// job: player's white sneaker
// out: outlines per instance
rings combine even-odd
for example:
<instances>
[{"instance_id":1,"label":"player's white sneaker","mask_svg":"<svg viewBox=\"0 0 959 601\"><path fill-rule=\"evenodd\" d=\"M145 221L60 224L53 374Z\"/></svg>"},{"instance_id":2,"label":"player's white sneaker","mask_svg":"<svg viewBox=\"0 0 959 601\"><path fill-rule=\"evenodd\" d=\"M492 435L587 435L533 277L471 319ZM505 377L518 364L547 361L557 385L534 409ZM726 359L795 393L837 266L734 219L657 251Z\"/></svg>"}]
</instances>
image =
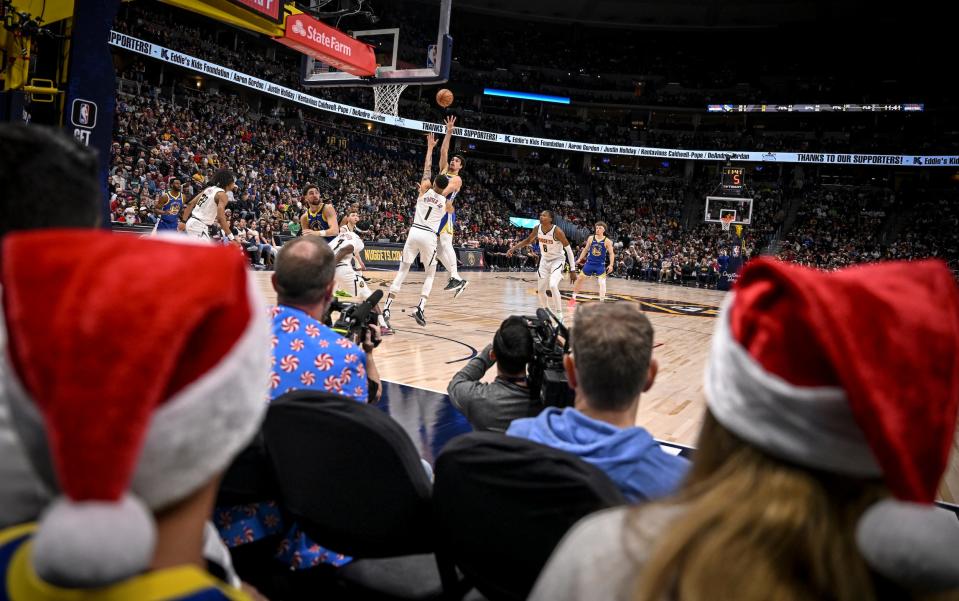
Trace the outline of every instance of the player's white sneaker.
<instances>
[{"instance_id":1,"label":"player's white sneaker","mask_svg":"<svg viewBox=\"0 0 959 601\"><path fill-rule=\"evenodd\" d=\"M385 309L382 313L382 318L386 328L392 332L392 327L390 323L391 312L390 309Z\"/></svg>"},{"instance_id":2,"label":"player's white sneaker","mask_svg":"<svg viewBox=\"0 0 959 601\"><path fill-rule=\"evenodd\" d=\"M469 282L465 280L460 280L453 294L453 298L456 298L464 292L466 288L469 284Z\"/></svg>"}]
</instances>

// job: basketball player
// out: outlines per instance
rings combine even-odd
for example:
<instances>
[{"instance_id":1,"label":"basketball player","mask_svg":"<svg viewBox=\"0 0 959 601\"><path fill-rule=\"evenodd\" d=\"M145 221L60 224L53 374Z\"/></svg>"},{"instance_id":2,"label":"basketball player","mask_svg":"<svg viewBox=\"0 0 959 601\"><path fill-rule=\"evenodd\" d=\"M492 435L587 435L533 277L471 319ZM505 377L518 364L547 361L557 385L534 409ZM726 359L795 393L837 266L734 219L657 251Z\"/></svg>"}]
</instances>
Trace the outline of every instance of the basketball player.
<instances>
[{"instance_id":1,"label":"basketball player","mask_svg":"<svg viewBox=\"0 0 959 601\"><path fill-rule=\"evenodd\" d=\"M188 235L203 239L209 239L209 229L215 222L219 224L224 236L231 242L235 241L235 237L232 233L228 220L225 215L224 210L229 201L228 193L235 189L235 176L229 169L221 169L216 171L210 180L210 185L193 198L184 210L182 218L185 222L185 230Z\"/></svg>"},{"instance_id":2,"label":"basketball player","mask_svg":"<svg viewBox=\"0 0 959 601\"><path fill-rule=\"evenodd\" d=\"M159 220L157 230L178 231L178 217L184 205L182 194L181 183L179 179L171 179L169 185L169 189L163 193L157 201L155 211Z\"/></svg>"},{"instance_id":3,"label":"basketball player","mask_svg":"<svg viewBox=\"0 0 959 601\"><path fill-rule=\"evenodd\" d=\"M307 209L300 217L301 232L305 235L318 235L324 237L330 244L339 233L339 225L336 211L331 203L322 203L319 188L313 184L307 184L303 196Z\"/></svg>"},{"instance_id":4,"label":"basketball player","mask_svg":"<svg viewBox=\"0 0 959 601\"><path fill-rule=\"evenodd\" d=\"M455 211L444 215L440 225L439 236L438 258L451 276L444 290L454 290L453 297L458 297L468 285L467 281L459 277L456 253L452 244L455 221ZM460 172L465 163L462 154L456 153L452 156L452 161L448 161L449 147L456 118L450 115L445 121L446 129L440 152L440 173L448 176L450 183L442 194L452 202L461 190L462 182Z\"/></svg>"},{"instance_id":5,"label":"basketball player","mask_svg":"<svg viewBox=\"0 0 959 601\"><path fill-rule=\"evenodd\" d=\"M585 265L575 283L571 303L575 303L583 282L590 277L596 277L598 282L600 303L605 301L606 296L607 274L611 273L615 264L615 255L612 242L605 236L606 226L605 222L600 221L595 224L595 233L588 238L578 260L578 264Z\"/></svg>"},{"instance_id":6,"label":"basketball player","mask_svg":"<svg viewBox=\"0 0 959 601\"><path fill-rule=\"evenodd\" d=\"M363 241L356 233L355 227L359 219L358 208L354 206L349 208L340 225L339 233L330 244L335 255L336 263L335 278L337 289L349 291L353 297L358 297L362 300L366 300L372 293L363 278L354 271L353 261L354 257L360 270L365 270L365 265L362 260L361 253L364 247Z\"/></svg>"},{"instance_id":7,"label":"basketball player","mask_svg":"<svg viewBox=\"0 0 959 601\"><path fill-rule=\"evenodd\" d=\"M426 277L422 287L420 300L412 316L421 327L426 325L424 310L431 289L437 266L437 233L443 215L453 211L453 203L441 194L449 183L449 178L441 173L431 182L431 170L432 152L436 144L435 136L431 133L427 135L427 152L413 220L402 254L400 267L390 288L383 315L388 324L390 319L390 307L418 254L426 271Z\"/></svg>"},{"instance_id":8,"label":"basketball player","mask_svg":"<svg viewBox=\"0 0 959 601\"><path fill-rule=\"evenodd\" d=\"M545 291L549 288L555 307L554 312L559 320L563 320L562 300L558 286L559 282L562 278L563 263L567 260L570 267L570 282L574 284L576 275L576 266L573 254L568 240L562 230L554 225L554 213L549 210L544 210L540 215L540 225L532 231L529 237L510 248L506 254L508 258L519 249L538 242L540 249L540 259L538 273L538 295L540 307L549 307Z\"/></svg>"}]
</instances>

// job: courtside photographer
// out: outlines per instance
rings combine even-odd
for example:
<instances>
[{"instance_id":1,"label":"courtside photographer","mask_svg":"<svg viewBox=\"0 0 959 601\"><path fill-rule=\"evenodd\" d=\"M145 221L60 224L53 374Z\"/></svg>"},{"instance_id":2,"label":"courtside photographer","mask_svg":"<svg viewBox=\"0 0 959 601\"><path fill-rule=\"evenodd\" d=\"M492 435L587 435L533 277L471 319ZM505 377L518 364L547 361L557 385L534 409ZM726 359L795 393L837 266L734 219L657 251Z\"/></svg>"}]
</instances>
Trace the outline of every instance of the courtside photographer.
<instances>
[{"instance_id":1,"label":"courtside photographer","mask_svg":"<svg viewBox=\"0 0 959 601\"><path fill-rule=\"evenodd\" d=\"M491 343L454 375L447 388L451 401L456 408L463 413L474 429L504 432L514 419L530 416L532 404L527 372L527 366L533 356L533 338L524 317L512 316L502 322ZM486 373L496 363L497 375L491 383L485 383L480 381Z\"/></svg>"}]
</instances>

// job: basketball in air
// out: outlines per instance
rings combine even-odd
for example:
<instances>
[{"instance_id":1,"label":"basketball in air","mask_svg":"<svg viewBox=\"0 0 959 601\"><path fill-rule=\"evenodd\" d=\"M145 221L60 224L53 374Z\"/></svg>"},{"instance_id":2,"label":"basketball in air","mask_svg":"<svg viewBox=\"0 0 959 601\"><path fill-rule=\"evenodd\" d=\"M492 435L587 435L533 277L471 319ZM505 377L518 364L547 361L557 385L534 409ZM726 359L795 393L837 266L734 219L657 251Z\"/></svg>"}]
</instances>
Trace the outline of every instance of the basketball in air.
<instances>
[{"instance_id":1,"label":"basketball in air","mask_svg":"<svg viewBox=\"0 0 959 601\"><path fill-rule=\"evenodd\" d=\"M453 103L454 97L453 93L448 89L442 89L437 92L436 101L438 105L444 108L449 107Z\"/></svg>"}]
</instances>

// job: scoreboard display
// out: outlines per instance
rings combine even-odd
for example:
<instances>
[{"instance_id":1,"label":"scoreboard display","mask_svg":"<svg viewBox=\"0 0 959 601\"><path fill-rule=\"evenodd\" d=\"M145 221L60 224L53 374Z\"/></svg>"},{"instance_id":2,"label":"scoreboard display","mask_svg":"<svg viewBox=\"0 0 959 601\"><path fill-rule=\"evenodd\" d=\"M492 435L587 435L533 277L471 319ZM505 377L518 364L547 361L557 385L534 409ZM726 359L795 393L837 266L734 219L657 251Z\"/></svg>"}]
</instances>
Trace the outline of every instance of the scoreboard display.
<instances>
[{"instance_id":1,"label":"scoreboard display","mask_svg":"<svg viewBox=\"0 0 959 601\"><path fill-rule=\"evenodd\" d=\"M725 189L733 191L741 191L745 184L745 168L741 167L737 167L723 166L721 172L721 186Z\"/></svg>"}]
</instances>

